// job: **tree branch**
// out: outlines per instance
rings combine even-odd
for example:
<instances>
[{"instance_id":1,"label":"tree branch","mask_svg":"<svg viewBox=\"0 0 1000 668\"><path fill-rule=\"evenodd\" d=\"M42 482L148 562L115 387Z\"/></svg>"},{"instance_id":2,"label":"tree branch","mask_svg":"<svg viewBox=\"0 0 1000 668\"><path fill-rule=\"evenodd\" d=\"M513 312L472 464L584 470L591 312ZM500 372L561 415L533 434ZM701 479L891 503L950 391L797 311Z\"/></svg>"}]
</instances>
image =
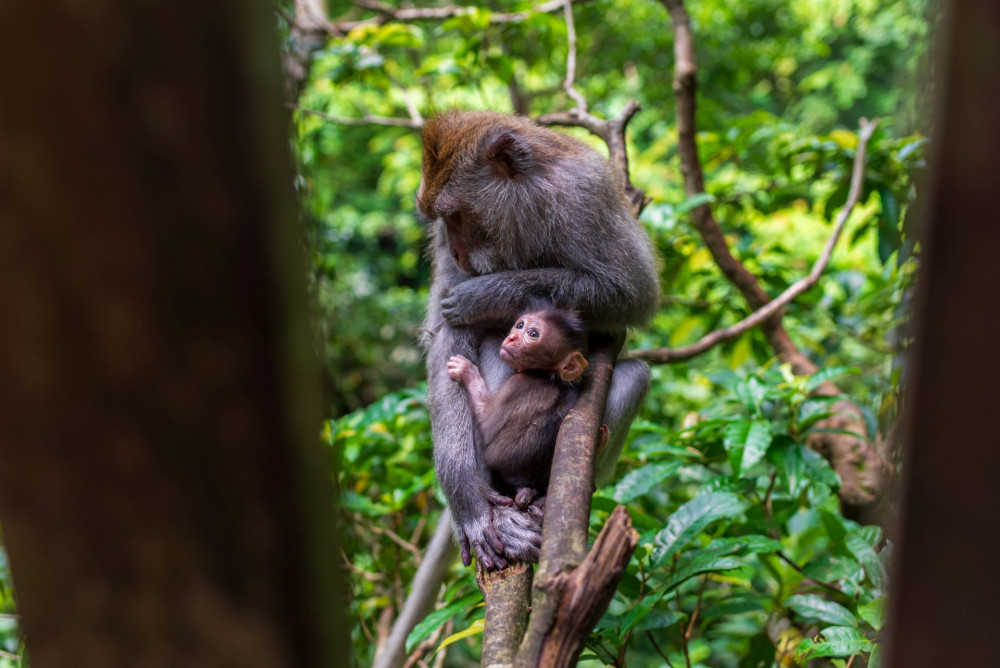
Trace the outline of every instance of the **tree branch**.
<instances>
[{"instance_id":1,"label":"tree branch","mask_svg":"<svg viewBox=\"0 0 1000 668\"><path fill-rule=\"evenodd\" d=\"M365 125L369 124L390 126L405 127L417 129L422 128L422 122L412 118L400 118L375 116L366 114L359 118L337 117L318 110L306 108L292 103L289 108L301 113L314 115L332 123L347 125Z\"/></svg>"},{"instance_id":2,"label":"tree branch","mask_svg":"<svg viewBox=\"0 0 1000 668\"><path fill-rule=\"evenodd\" d=\"M673 26L675 63L673 87L675 91L678 135L678 151L687 194L693 196L704 192L704 177L697 149L695 116L697 83L697 69L690 21L682 0L661 0L669 12ZM820 433L810 438L809 445L829 459L843 482L839 494L842 501L855 506L867 505L877 500L885 488L890 468L871 444L862 439L840 433ZM722 273L744 296L752 309L761 309L771 300L753 275L731 254L720 225L714 217L710 205L706 203L692 210L692 222ZM782 325L780 309L761 321L762 330L780 360L790 364L795 374L810 375L817 371L816 365L797 348ZM856 406L848 405L849 412L817 423L820 428L865 433L864 422ZM824 383L817 393L829 395L838 394L839 390L830 383Z\"/></svg>"},{"instance_id":3,"label":"tree branch","mask_svg":"<svg viewBox=\"0 0 1000 668\"><path fill-rule=\"evenodd\" d=\"M540 125L557 126L582 127L603 140L608 147L610 161L619 178L619 182L631 206L633 212L637 217L651 200L645 197L644 191L634 186L630 179L625 134L627 125L631 119L642 107L637 101L631 99L615 119L605 120L594 116L585 110L578 107L566 112L556 112L541 116L535 119Z\"/></svg>"},{"instance_id":4,"label":"tree branch","mask_svg":"<svg viewBox=\"0 0 1000 668\"><path fill-rule=\"evenodd\" d=\"M610 352L605 346L592 354L588 385L574 408L564 420L560 429L553 461L545 517L541 555L532 593L532 615L515 661L519 668L572 665L582 649L586 636L606 606L638 541L638 535L631 529L627 511L621 506L609 520L589 556L587 551L590 499L593 492L593 461L597 437L610 383L612 368Z\"/></svg>"},{"instance_id":5,"label":"tree branch","mask_svg":"<svg viewBox=\"0 0 1000 668\"><path fill-rule=\"evenodd\" d=\"M485 603L485 628L482 646L481 666L510 666L527 627L533 570L531 564L519 562L499 571L490 572L482 570L477 570L477 582L483 594Z\"/></svg>"},{"instance_id":6,"label":"tree branch","mask_svg":"<svg viewBox=\"0 0 1000 668\"><path fill-rule=\"evenodd\" d=\"M330 34L340 36L358 27L370 25L381 25L391 21L444 20L476 11L475 7L451 5L432 8L397 8L378 0L354 0L357 6L377 12L378 16L369 19L339 21L330 23L328 29ZM502 24L522 21L537 13L550 13L563 8L567 4L566 0L549 0L529 10L507 13L490 13L490 24ZM577 0L581 2L591 2L594 0Z\"/></svg>"},{"instance_id":7,"label":"tree branch","mask_svg":"<svg viewBox=\"0 0 1000 668\"><path fill-rule=\"evenodd\" d=\"M847 201L837 217L834 229L823 250L808 275L795 282L779 295L736 324L709 333L696 342L687 346L671 349L664 348L633 351L629 356L653 363L669 363L690 359L707 351L717 345L734 339L775 316L796 298L816 285L828 264L835 246L852 211L860 199L866 160L867 144L878 124L878 120L869 121L861 119L858 145L853 166L852 177Z\"/></svg>"},{"instance_id":8,"label":"tree branch","mask_svg":"<svg viewBox=\"0 0 1000 668\"><path fill-rule=\"evenodd\" d=\"M565 0L564 7L565 20L567 28L568 42L566 76L564 82L563 87L567 94L577 103L576 110L582 113L587 113L587 103L585 99L573 86L575 78L576 65L577 42L571 0Z\"/></svg>"}]
</instances>

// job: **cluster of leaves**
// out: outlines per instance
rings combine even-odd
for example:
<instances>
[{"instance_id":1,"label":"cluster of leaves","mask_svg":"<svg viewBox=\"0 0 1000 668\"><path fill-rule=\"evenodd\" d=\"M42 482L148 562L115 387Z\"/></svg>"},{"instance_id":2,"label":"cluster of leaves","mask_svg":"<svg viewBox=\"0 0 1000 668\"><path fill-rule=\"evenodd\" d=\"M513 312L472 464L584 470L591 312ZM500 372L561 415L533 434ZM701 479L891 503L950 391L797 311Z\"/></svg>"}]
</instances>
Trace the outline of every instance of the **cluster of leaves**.
<instances>
[{"instance_id":1,"label":"cluster of leaves","mask_svg":"<svg viewBox=\"0 0 1000 668\"><path fill-rule=\"evenodd\" d=\"M770 368L743 378L728 374L716 380L721 391L706 409L689 417L690 426L675 432L648 421L635 426L631 452L634 468L595 496L592 511L594 530L617 504L627 503L642 540L607 613L590 638L591 657L613 665L644 664L657 654L671 665L763 666L803 664L811 658L865 655L871 665L878 665L878 632L882 626L889 548L877 526L861 526L842 515L836 493L840 480L823 458L805 446L805 441L839 398L812 396L813 390L826 380L856 369L829 368L809 378L792 376L786 367Z\"/></svg>"},{"instance_id":2,"label":"cluster of leaves","mask_svg":"<svg viewBox=\"0 0 1000 668\"><path fill-rule=\"evenodd\" d=\"M793 377L786 367L770 367L747 376L725 371L713 379L714 400L675 431L645 419L635 424L617 482L596 492L592 507L592 536L619 502L628 505L641 542L608 611L590 638L584 659L617 666L651 664L726 666L804 665L811 658L832 657L836 666L858 654L877 666L891 546L876 526L861 526L843 516L836 493L840 481L827 462L804 444L840 397L815 396L812 391L826 380L859 371L841 367L828 368L810 377ZM393 394L364 410L329 423L325 433L339 464L347 558L355 575L350 611L354 624L355 656L360 666L371 660L376 629L386 607L398 606L417 564L415 556L427 538L426 523L434 524L441 499L434 500L433 476L426 464L430 449L429 424L420 390ZM408 650L426 642L436 650L449 646L451 665L473 665L479 652L475 639L483 630L481 599L470 569L456 565L434 611L409 635Z\"/></svg>"},{"instance_id":3,"label":"cluster of leaves","mask_svg":"<svg viewBox=\"0 0 1000 668\"><path fill-rule=\"evenodd\" d=\"M435 482L431 459L431 435L423 385L418 388L390 394L364 409L326 423L322 436L332 452L331 470L339 472L336 481L341 491L341 540L346 564L353 575L350 608L356 664L371 665L376 635L386 629L379 626L385 612L400 609L409 584L444 505ZM443 607L423 622L411 637L411 646L434 635L438 641L445 624L465 630L479 620L473 631L482 631L481 597L470 570L457 565L441 599ZM459 644L459 648L472 662L473 648Z\"/></svg>"}]
</instances>

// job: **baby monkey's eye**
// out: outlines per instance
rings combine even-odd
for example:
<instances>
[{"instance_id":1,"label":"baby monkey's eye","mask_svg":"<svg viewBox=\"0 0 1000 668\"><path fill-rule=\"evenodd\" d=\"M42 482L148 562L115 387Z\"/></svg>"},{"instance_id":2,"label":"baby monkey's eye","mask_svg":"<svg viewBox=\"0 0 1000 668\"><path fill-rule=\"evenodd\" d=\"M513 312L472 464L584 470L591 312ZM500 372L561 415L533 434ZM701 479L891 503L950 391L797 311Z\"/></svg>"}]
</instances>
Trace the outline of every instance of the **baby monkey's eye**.
<instances>
[{"instance_id":1,"label":"baby monkey's eye","mask_svg":"<svg viewBox=\"0 0 1000 668\"><path fill-rule=\"evenodd\" d=\"M538 338L539 336L539 331L533 329L528 332L528 335L532 338Z\"/></svg>"},{"instance_id":2,"label":"baby monkey's eye","mask_svg":"<svg viewBox=\"0 0 1000 668\"><path fill-rule=\"evenodd\" d=\"M524 322L522 321L520 321L516 323L515 328L518 329L522 329L524 326Z\"/></svg>"}]
</instances>

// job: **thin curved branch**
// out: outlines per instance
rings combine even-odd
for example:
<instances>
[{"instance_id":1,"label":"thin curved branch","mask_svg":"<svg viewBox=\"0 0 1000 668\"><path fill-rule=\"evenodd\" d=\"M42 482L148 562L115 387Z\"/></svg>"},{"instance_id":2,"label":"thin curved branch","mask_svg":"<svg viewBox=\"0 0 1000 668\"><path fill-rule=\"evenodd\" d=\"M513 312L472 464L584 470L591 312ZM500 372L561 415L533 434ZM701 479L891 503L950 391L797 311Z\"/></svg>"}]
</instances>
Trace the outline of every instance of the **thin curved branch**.
<instances>
[{"instance_id":1,"label":"thin curved branch","mask_svg":"<svg viewBox=\"0 0 1000 668\"><path fill-rule=\"evenodd\" d=\"M476 11L475 7L452 5L430 8L397 8L378 0L355 0L354 5L377 12L378 16L369 19L336 21L329 24L328 29L331 35L341 36L356 28L371 25L382 25L391 21L444 20ZM506 13L490 13L490 24L502 24L522 21L537 13L549 13L560 10L567 4L566 0L549 0L529 10ZM578 2L591 2L594 0L578 0Z\"/></svg>"},{"instance_id":2,"label":"thin curved branch","mask_svg":"<svg viewBox=\"0 0 1000 668\"><path fill-rule=\"evenodd\" d=\"M577 104L576 109L580 112L586 113L588 107L585 99L574 87L576 67L577 42L571 0L565 0L564 5L564 12L568 38L567 63L566 76L564 82L563 87L566 92Z\"/></svg>"},{"instance_id":3,"label":"thin curved branch","mask_svg":"<svg viewBox=\"0 0 1000 668\"><path fill-rule=\"evenodd\" d=\"M317 116L329 122L344 125L368 125L368 124L389 126L406 127L416 129L421 129L423 122L413 118L406 118L384 117L369 115L364 115L358 118L351 118L334 116L318 110L307 108L292 104L288 106L292 109L298 112Z\"/></svg>"},{"instance_id":4,"label":"thin curved branch","mask_svg":"<svg viewBox=\"0 0 1000 668\"><path fill-rule=\"evenodd\" d=\"M632 184L629 173L627 146L625 136L627 125L634 115L642 108L636 100L630 100L616 118L609 120L601 119L578 107L565 112L556 112L540 116L535 119L540 125L555 126L582 127L603 140L608 147L610 161L618 176L619 181L635 215L639 214L651 200L645 197L645 192Z\"/></svg>"},{"instance_id":5,"label":"thin curved branch","mask_svg":"<svg viewBox=\"0 0 1000 668\"><path fill-rule=\"evenodd\" d=\"M707 351L717 345L734 339L774 317L787 305L800 295L815 286L826 268L851 212L857 204L861 196L866 159L867 145L878 123L877 119L870 122L861 118L858 145L853 166L851 182L847 201L837 217L834 229L823 250L808 275L795 282L779 295L736 324L707 334L698 341L687 346L671 349L665 348L633 351L630 356L653 363L669 363L690 359Z\"/></svg>"}]
</instances>

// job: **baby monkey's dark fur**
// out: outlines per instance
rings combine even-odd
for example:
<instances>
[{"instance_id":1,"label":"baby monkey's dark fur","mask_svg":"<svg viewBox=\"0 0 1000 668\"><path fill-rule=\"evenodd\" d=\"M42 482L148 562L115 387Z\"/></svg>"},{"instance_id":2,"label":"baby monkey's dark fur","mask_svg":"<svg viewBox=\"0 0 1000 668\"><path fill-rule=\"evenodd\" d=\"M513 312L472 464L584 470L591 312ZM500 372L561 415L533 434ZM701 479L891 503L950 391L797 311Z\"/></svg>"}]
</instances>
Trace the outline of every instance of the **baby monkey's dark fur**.
<instances>
[{"instance_id":1,"label":"baby monkey's dark fur","mask_svg":"<svg viewBox=\"0 0 1000 668\"><path fill-rule=\"evenodd\" d=\"M562 421L575 404L580 394L580 380L587 367L586 354L587 337L579 315L572 311L538 301L532 303L532 309L519 317L501 346L500 357L517 371L503 381L495 393L490 393L476 365L461 355L451 356L448 365L451 378L462 382L468 391L482 439L482 460L491 474L493 486L503 494L514 497L516 505L524 511L547 489L556 439Z\"/></svg>"}]
</instances>

